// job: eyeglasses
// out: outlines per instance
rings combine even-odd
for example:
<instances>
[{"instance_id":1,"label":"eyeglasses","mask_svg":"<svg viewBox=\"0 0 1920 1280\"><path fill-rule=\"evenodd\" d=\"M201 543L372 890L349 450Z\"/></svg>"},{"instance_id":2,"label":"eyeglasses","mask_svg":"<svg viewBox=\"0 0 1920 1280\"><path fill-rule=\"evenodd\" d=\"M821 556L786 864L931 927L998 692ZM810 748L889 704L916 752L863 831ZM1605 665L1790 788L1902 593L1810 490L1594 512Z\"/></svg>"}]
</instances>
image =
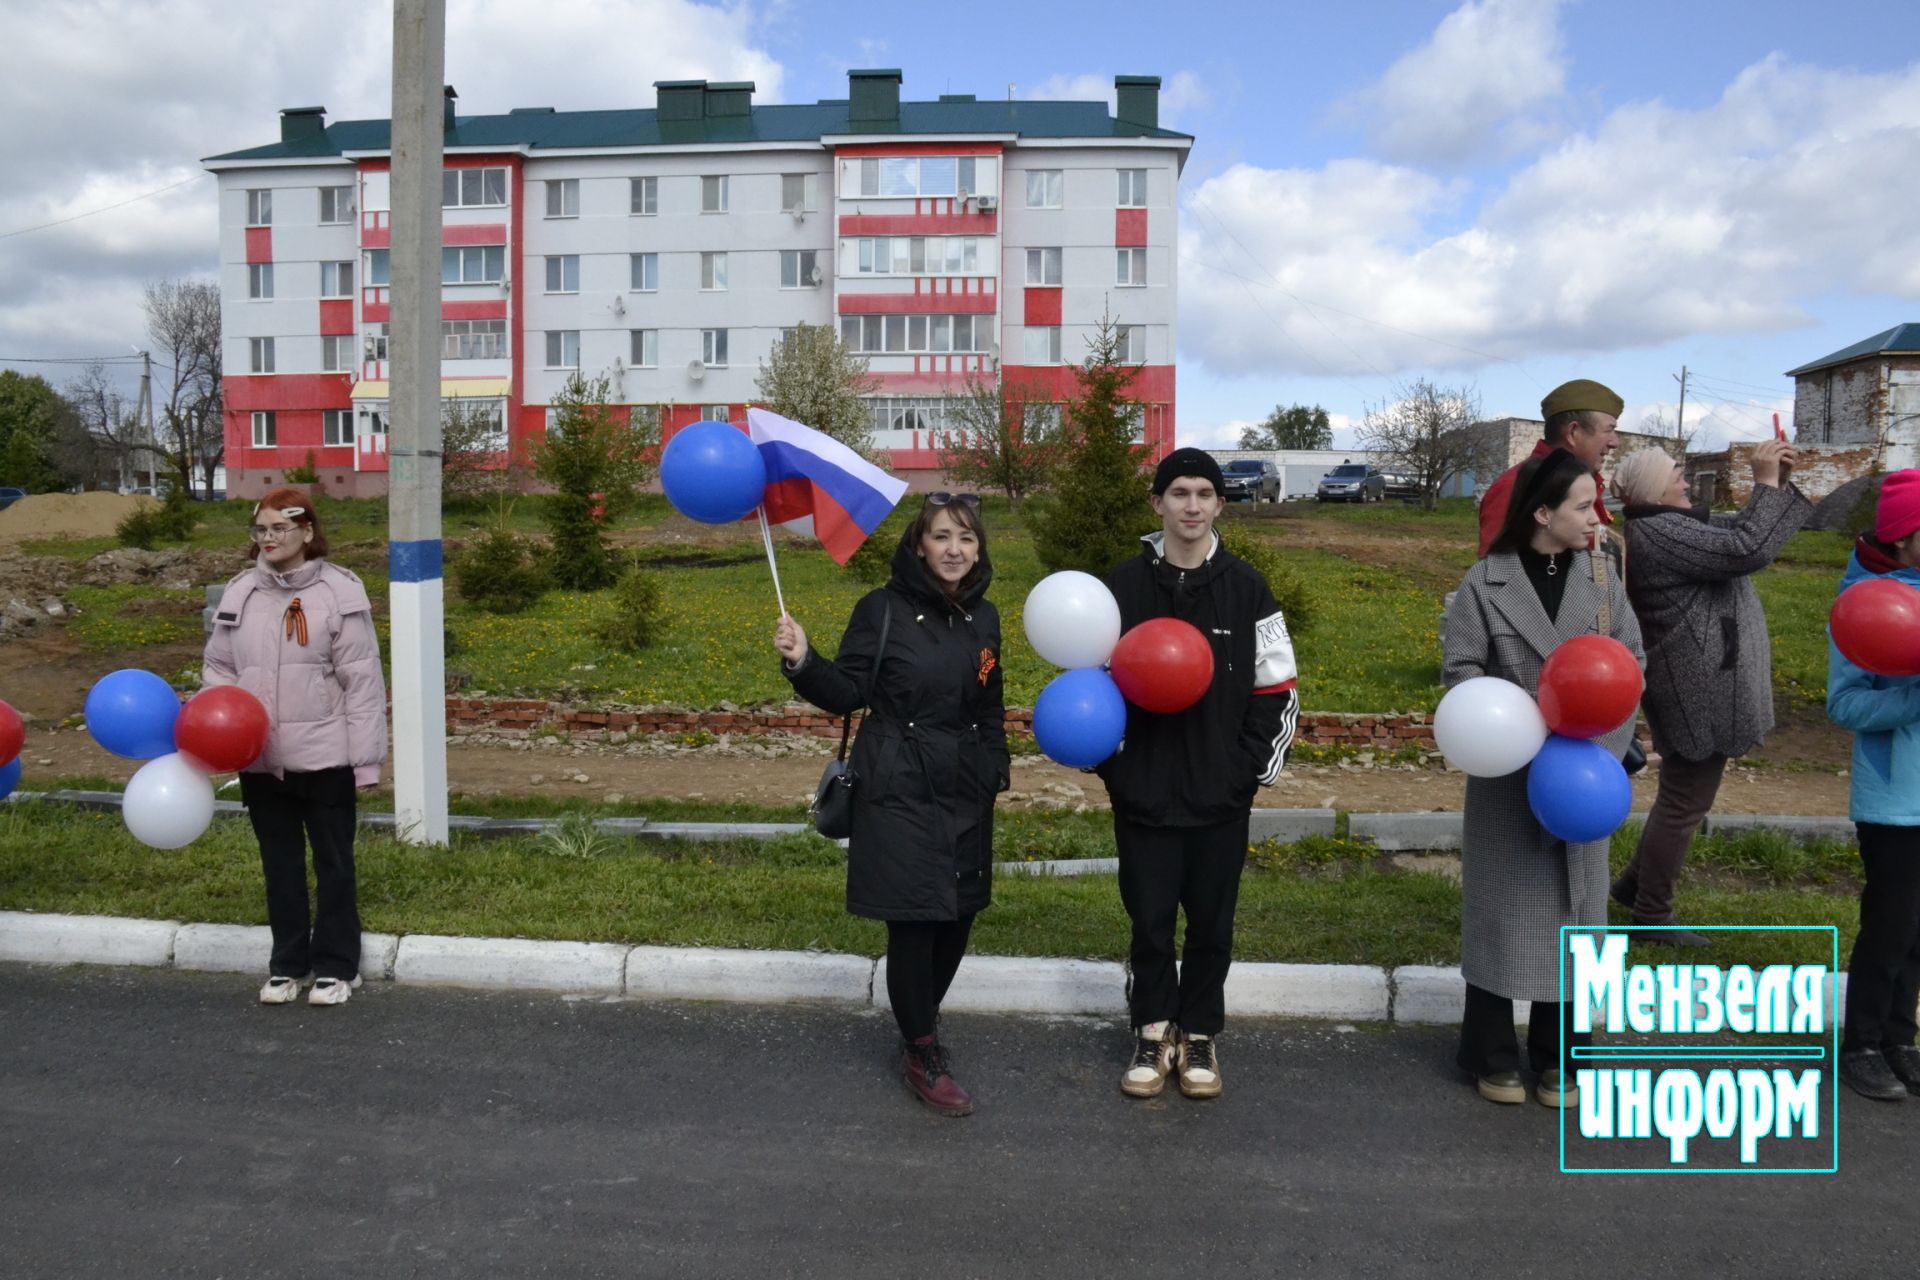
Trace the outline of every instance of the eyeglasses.
<instances>
[{"instance_id":1,"label":"eyeglasses","mask_svg":"<svg viewBox=\"0 0 1920 1280\"><path fill-rule=\"evenodd\" d=\"M955 503L976 509L980 506L980 496L976 493L956 493L939 491L928 493L925 498L926 505L932 507L943 507Z\"/></svg>"},{"instance_id":2,"label":"eyeglasses","mask_svg":"<svg viewBox=\"0 0 1920 1280\"><path fill-rule=\"evenodd\" d=\"M299 532L300 527L296 525L280 525L270 527L252 526L249 531L251 540L257 543L284 540Z\"/></svg>"}]
</instances>

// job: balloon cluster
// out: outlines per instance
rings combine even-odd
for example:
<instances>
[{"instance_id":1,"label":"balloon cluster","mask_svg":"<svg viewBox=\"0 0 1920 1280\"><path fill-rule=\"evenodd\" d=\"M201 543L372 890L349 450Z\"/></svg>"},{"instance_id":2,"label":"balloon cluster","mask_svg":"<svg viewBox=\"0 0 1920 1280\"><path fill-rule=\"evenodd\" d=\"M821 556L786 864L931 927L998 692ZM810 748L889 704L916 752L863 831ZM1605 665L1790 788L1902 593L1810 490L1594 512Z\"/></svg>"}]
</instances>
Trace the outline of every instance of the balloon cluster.
<instances>
[{"instance_id":1,"label":"balloon cluster","mask_svg":"<svg viewBox=\"0 0 1920 1280\"><path fill-rule=\"evenodd\" d=\"M123 820L131 834L154 849L182 848L205 832L214 814L214 791L208 774L238 770L254 762L265 749L270 728L267 711L255 696L233 685L206 689L182 705L172 688L156 674L136 669L123 669L103 677L89 692L84 706L88 732L101 747L125 758L147 761L128 782L122 801Z\"/></svg>"},{"instance_id":2,"label":"balloon cluster","mask_svg":"<svg viewBox=\"0 0 1920 1280\"><path fill-rule=\"evenodd\" d=\"M1575 844L1605 839L1625 821L1631 805L1631 787L1621 762L1597 740L1633 717L1644 685L1638 663L1625 645L1607 636L1584 635L1563 642L1541 667L1537 700L1516 684L1496 677L1476 677L1451 688L1435 711L1435 741L1450 764L1473 777L1505 777L1526 767L1529 805L1540 824L1557 838Z\"/></svg>"},{"instance_id":3,"label":"balloon cluster","mask_svg":"<svg viewBox=\"0 0 1920 1280\"><path fill-rule=\"evenodd\" d=\"M1892 577L1875 577L1855 583L1839 595L1830 613L1830 633L1836 647L1853 664L1872 674L1893 677L1920 676L1920 591Z\"/></svg>"},{"instance_id":4,"label":"balloon cluster","mask_svg":"<svg viewBox=\"0 0 1920 1280\"><path fill-rule=\"evenodd\" d=\"M21 717L8 703L0 700L0 800L4 800L18 785L23 770L19 756L24 743L24 726Z\"/></svg>"},{"instance_id":5,"label":"balloon cluster","mask_svg":"<svg viewBox=\"0 0 1920 1280\"><path fill-rule=\"evenodd\" d=\"M1173 618L1149 619L1122 635L1119 606L1103 582L1081 571L1062 571L1042 579L1030 592L1024 607L1024 625L1030 643L1042 658L1067 670L1048 684L1036 701L1033 714L1034 737L1047 757L1069 767L1088 768L1102 763L1118 749L1125 732L1127 702L1158 714L1185 711L1202 697L1213 679L1213 654L1205 637L1190 624Z\"/></svg>"},{"instance_id":6,"label":"balloon cluster","mask_svg":"<svg viewBox=\"0 0 1920 1280\"><path fill-rule=\"evenodd\" d=\"M673 508L699 523L726 524L742 519L761 504L767 484L766 470L758 449L744 432L726 422L700 421L679 430L668 443L661 457L660 476L663 490Z\"/></svg>"}]
</instances>

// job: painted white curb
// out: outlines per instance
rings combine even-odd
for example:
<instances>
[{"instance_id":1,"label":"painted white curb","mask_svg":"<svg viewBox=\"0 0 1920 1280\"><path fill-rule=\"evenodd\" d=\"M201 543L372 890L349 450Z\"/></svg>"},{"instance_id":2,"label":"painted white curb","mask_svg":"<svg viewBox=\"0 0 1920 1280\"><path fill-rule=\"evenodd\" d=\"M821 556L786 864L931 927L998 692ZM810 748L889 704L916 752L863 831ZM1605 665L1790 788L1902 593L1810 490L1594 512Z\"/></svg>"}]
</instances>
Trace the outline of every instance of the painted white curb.
<instances>
[{"instance_id":1,"label":"painted white curb","mask_svg":"<svg viewBox=\"0 0 1920 1280\"><path fill-rule=\"evenodd\" d=\"M623 989L627 947L618 944L411 935L401 938L393 968L394 980L400 982L498 989L544 990L619 995Z\"/></svg>"},{"instance_id":2,"label":"painted white curb","mask_svg":"<svg viewBox=\"0 0 1920 1280\"><path fill-rule=\"evenodd\" d=\"M949 1011L1060 1014L1126 1015L1124 969L1118 962L1011 957L969 956L963 961L942 1007ZM874 968L873 997L875 1007L891 1011L885 983L886 962L883 957Z\"/></svg>"},{"instance_id":3,"label":"painted white curb","mask_svg":"<svg viewBox=\"0 0 1920 1280\"><path fill-rule=\"evenodd\" d=\"M1392 1020L1397 1023L1432 1024L1458 1024L1463 1016L1466 985L1459 968L1434 966L1403 966L1390 971L1394 991Z\"/></svg>"},{"instance_id":4,"label":"painted white curb","mask_svg":"<svg viewBox=\"0 0 1920 1280\"><path fill-rule=\"evenodd\" d=\"M625 991L632 998L755 1002L822 1001L864 1006L869 1002L875 962L864 957L810 952L778 951L760 952L705 948L637 946L627 956Z\"/></svg>"},{"instance_id":5,"label":"painted white curb","mask_svg":"<svg viewBox=\"0 0 1920 1280\"><path fill-rule=\"evenodd\" d=\"M164 966L170 963L177 923L112 917L16 912L0 912L0 959L32 963Z\"/></svg>"},{"instance_id":6,"label":"painted white curb","mask_svg":"<svg viewBox=\"0 0 1920 1280\"><path fill-rule=\"evenodd\" d=\"M187 970L267 974L271 947L271 932L264 926L195 923L180 926L175 938L173 960L175 967Z\"/></svg>"},{"instance_id":7,"label":"painted white curb","mask_svg":"<svg viewBox=\"0 0 1920 1280\"><path fill-rule=\"evenodd\" d=\"M1234 963L1227 976L1225 997L1228 1015L1273 1016L1384 1021L1389 1018L1389 987L1386 973L1377 966L1262 963Z\"/></svg>"}]
</instances>

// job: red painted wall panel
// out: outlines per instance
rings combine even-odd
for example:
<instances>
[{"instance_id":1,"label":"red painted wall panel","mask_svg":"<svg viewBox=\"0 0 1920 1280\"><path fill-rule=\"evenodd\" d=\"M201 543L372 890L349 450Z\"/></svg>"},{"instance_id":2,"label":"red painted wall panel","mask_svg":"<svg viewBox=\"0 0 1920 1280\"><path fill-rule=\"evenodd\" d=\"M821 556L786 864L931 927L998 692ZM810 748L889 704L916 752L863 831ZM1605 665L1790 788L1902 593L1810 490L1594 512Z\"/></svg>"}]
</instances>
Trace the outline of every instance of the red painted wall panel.
<instances>
[{"instance_id":1,"label":"red painted wall panel","mask_svg":"<svg viewBox=\"0 0 1920 1280\"><path fill-rule=\"evenodd\" d=\"M996 295L989 293L861 293L841 295L838 301L839 313L844 315L863 314L990 314L996 310Z\"/></svg>"},{"instance_id":2,"label":"red painted wall panel","mask_svg":"<svg viewBox=\"0 0 1920 1280\"><path fill-rule=\"evenodd\" d=\"M319 333L324 336L350 335L354 332L353 303L351 299L322 299L319 304Z\"/></svg>"},{"instance_id":3,"label":"red painted wall panel","mask_svg":"<svg viewBox=\"0 0 1920 1280\"><path fill-rule=\"evenodd\" d=\"M505 224L476 224L468 225L443 226L443 244L449 246L504 245L507 240L507 228Z\"/></svg>"},{"instance_id":4,"label":"red painted wall panel","mask_svg":"<svg viewBox=\"0 0 1920 1280\"><path fill-rule=\"evenodd\" d=\"M998 233L998 213L860 214L843 215L839 221L839 234L853 236L918 235L946 234L993 235Z\"/></svg>"},{"instance_id":5,"label":"red painted wall panel","mask_svg":"<svg viewBox=\"0 0 1920 1280\"><path fill-rule=\"evenodd\" d=\"M363 248L372 249L386 249L391 247L391 227L363 227L361 233L361 243Z\"/></svg>"},{"instance_id":6,"label":"red painted wall panel","mask_svg":"<svg viewBox=\"0 0 1920 1280\"><path fill-rule=\"evenodd\" d=\"M319 374L251 375L227 375L223 381L223 395L228 409L237 411L342 408L351 406L351 381L349 375L336 373Z\"/></svg>"},{"instance_id":7,"label":"red painted wall panel","mask_svg":"<svg viewBox=\"0 0 1920 1280\"><path fill-rule=\"evenodd\" d=\"M504 319L508 313L508 305L505 299L494 300L446 301L442 303L442 315L445 320Z\"/></svg>"},{"instance_id":8,"label":"red painted wall panel","mask_svg":"<svg viewBox=\"0 0 1920 1280\"><path fill-rule=\"evenodd\" d=\"M1062 324L1062 309L1063 289L1058 287L1029 287L1024 290L1024 324L1029 325L1047 326Z\"/></svg>"},{"instance_id":9,"label":"red painted wall panel","mask_svg":"<svg viewBox=\"0 0 1920 1280\"><path fill-rule=\"evenodd\" d=\"M875 157L879 156L944 155L999 155L1004 148L997 142L928 142L916 143L901 142L893 143L852 144L835 147L835 155Z\"/></svg>"},{"instance_id":10,"label":"red painted wall panel","mask_svg":"<svg viewBox=\"0 0 1920 1280\"><path fill-rule=\"evenodd\" d=\"M245 234L246 263L252 264L272 262L272 227L246 227Z\"/></svg>"},{"instance_id":11,"label":"red painted wall panel","mask_svg":"<svg viewBox=\"0 0 1920 1280\"><path fill-rule=\"evenodd\" d=\"M1147 245L1147 210L1143 208L1121 208L1116 210L1116 220L1115 247L1143 247Z\"/></svg>"}]
</instances>

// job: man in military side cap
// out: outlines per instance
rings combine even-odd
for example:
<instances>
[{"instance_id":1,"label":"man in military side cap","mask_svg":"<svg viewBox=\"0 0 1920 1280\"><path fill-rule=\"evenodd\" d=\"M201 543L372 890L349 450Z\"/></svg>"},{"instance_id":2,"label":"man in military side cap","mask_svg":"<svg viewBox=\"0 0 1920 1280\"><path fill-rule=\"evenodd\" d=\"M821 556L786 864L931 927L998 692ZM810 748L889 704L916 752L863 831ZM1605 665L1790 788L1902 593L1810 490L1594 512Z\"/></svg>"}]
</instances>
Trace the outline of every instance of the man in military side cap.
<instances>
[{"instance_id":1,"label":"man in military side cap","mask_svg":"<svg viewBox=\"0 0 1920 1280\"><path fill-rule=\"evenodd\" d=\"M1530 457L1537 457L1558 449L1568 450L1590 466L1604 500L1605 483L1600 470L1608 454L1618 448L1617 420L1624 407L1621 397L1606 386L1592 380L1576 379L1554 389L1542 400L1543 438ZM1519 465L1501 474L1489 487L1482 500L1479 517L1479 554L1484 557L1503 524ZM1614 523L1602 500L1595 505L1603 524Z\"/></svg>"}]
</instances>

